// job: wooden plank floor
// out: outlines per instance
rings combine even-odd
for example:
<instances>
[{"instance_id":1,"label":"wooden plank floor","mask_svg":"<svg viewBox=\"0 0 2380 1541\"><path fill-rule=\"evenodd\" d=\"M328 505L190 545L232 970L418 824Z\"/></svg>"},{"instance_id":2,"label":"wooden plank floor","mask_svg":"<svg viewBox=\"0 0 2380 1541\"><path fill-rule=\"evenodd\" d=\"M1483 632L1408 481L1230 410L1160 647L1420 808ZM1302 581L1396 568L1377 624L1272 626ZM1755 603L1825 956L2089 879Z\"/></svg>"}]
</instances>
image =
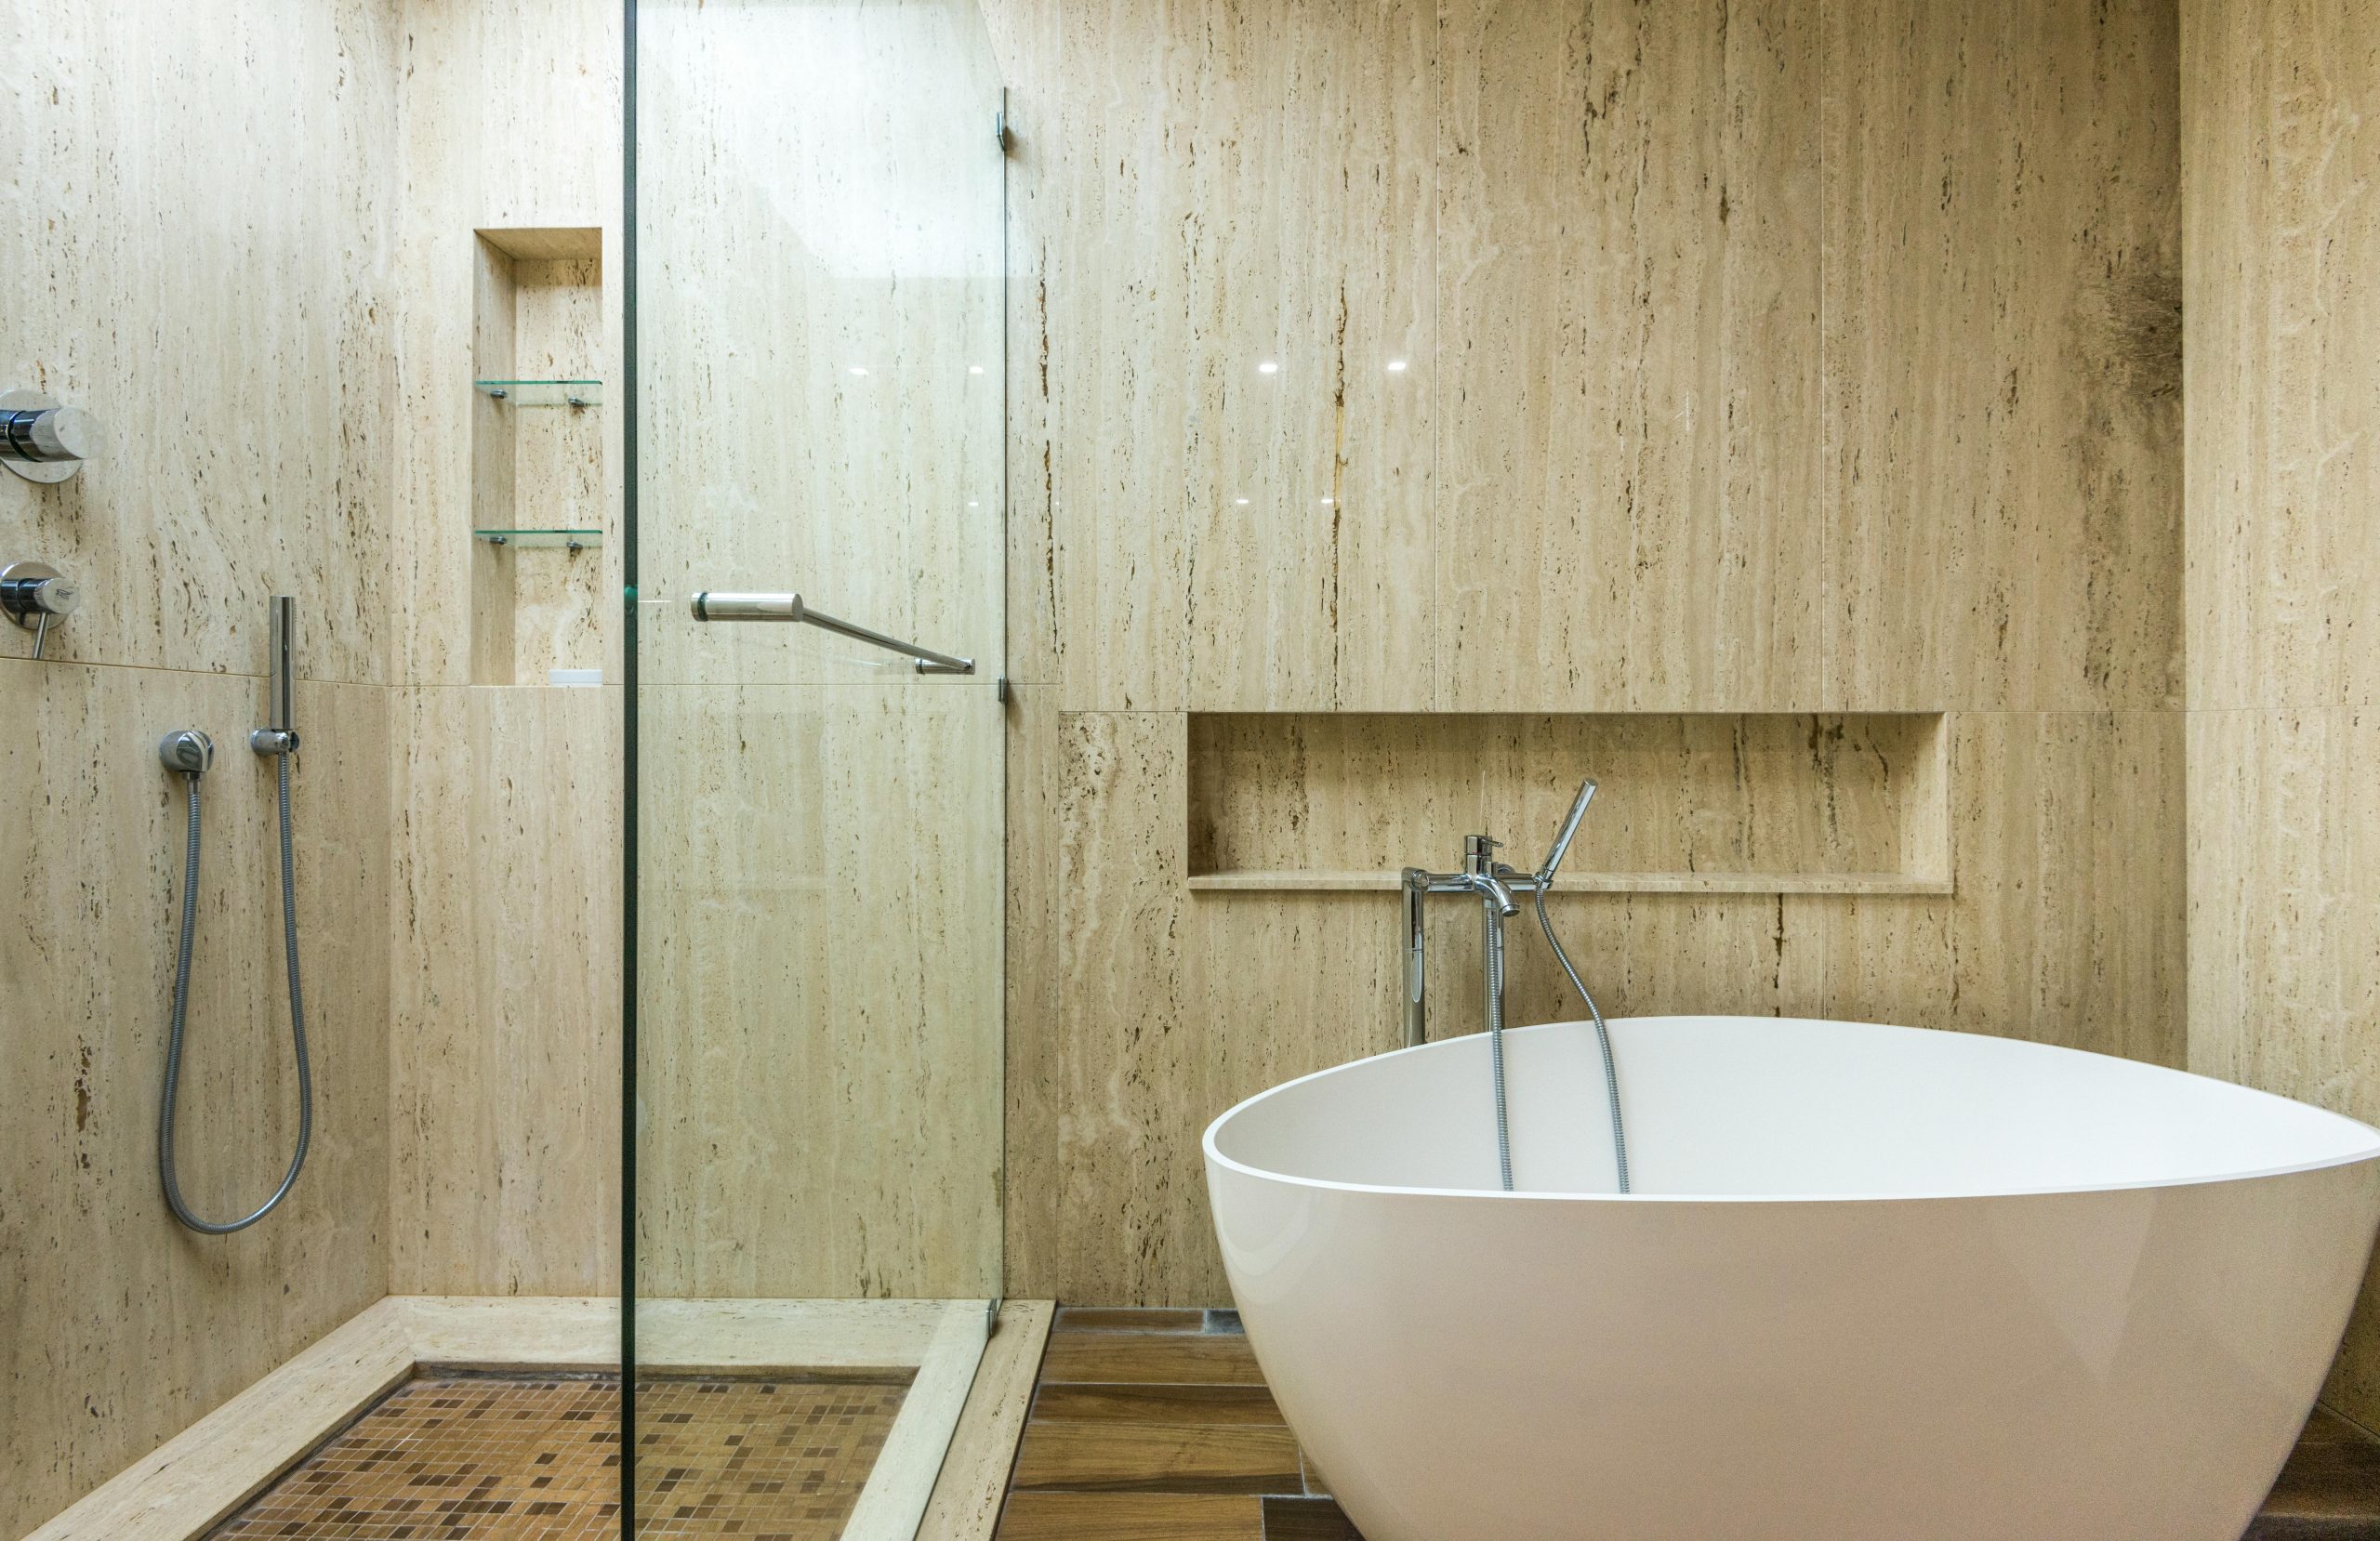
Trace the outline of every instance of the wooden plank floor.
<instances>
[{"instance_id":1,"label":"wooden plank floor","mask_svg":"<svg viewBox=\"0 0 2380 1541\"><path fill-rule=\"evenodd\" d=\"M1065 1308L1056 1317L998 1534L998 1541L1361 1541L1305 1463L1230 1312Z\"/></svg>"},{"instance_id":2,"label":"wooden plank floor","mask_svg":"<svg viewBox=\"0 0 2380 1541\"><path fill-rule=\"evenodd\" d=\"M2380 1442L2355 1425L2319 1407L2304 1429L2296 1447L2245 1541L2380 1541Z\"/></svg>"},{"instance_id":3,"label":"wooden plank floor","mask_svg":"<svg viewBox=\"0 0 2380 1541\"><path fill-rule=\"evenodd\" d=\"M1298 1449L1230 1312L1064 1307L1056 1317L997 1535L998 1541L1363 1541ZM2328 1412L2318 1410L2245 1541L2380 1541L2380 1441Z\"/></svg>"}]
</instances>

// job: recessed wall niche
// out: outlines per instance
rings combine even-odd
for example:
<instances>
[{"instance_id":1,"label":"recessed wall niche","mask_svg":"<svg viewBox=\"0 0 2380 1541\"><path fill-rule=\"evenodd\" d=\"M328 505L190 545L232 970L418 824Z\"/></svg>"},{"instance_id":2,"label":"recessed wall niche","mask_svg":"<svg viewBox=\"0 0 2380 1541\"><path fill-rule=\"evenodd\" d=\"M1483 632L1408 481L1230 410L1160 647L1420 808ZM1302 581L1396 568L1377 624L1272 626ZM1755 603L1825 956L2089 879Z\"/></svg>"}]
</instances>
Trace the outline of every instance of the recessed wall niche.
<instances>
[{"instance_id":1,"label":"recessed wall niche","mask_svg":"<svg viewBox=\"0 0 2380 1541\"><path fill-rule=\"evenodd\" d=\"M603 665L602 547L605 521L601 232L597 228L479 230L472 351L471 679L476 684L541 683L556 669L594 669Z\"/></svg>"},{"instance_id":2,"label":"recessed wall niche","mask_svg":"<svg viewBox=\"0 0 2380 1541\"><path fill-rule=\"evenodd\" d=\"M1581 778L1594 777L1600 790L1560 876L1559 888L1575 892L1924 894L1951 892L1948 738L1941 714L1190 714L1188 724L1187 887L1201 890L1395 889L1403 864L1448 872L1459 866L1463 835L1486 832L1508 843L1501 858L1526 869L1540 862Z\"/></svg>"}]
</instances>

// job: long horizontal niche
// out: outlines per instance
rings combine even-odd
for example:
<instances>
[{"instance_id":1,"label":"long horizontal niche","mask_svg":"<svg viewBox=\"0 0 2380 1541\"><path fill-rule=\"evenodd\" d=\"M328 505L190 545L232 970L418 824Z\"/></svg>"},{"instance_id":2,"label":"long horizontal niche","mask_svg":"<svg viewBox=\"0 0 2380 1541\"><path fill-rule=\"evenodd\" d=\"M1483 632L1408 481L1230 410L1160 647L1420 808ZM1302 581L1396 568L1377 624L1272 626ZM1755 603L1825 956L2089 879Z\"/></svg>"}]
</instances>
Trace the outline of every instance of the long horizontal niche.
<instances>
[{"instance_id":1,"label":"long horizontal niche","mask_svg":"<svg viewBox=\"0 0 2380 1541\"><path fill-rule=\"evenodd\" d=\"M1947 737L1942 714L1191 714L1188 720L1187 887L1208 892L1393 891L1406 864L1444 872L1459 865L1465 834L1487 833L1507 843L1501 858L1527 870L1540 862L1580 779L1593 776L1601 789L1560 876L1559 889L1583 893L1940 895L1952 891Z\"/></svg>"}]
</instances>

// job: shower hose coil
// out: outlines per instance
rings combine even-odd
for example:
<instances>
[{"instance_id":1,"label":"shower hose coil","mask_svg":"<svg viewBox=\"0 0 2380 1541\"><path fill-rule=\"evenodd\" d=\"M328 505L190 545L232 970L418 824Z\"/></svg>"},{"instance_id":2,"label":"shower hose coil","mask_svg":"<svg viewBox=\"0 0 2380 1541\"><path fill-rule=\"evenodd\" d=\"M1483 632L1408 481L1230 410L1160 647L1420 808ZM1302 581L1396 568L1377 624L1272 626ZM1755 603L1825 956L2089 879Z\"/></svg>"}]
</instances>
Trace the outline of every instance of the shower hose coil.
<instances>
[{"instance_id":1,"label":"shower hose coil","mask_svg":"<svg viewBox=\"0 0 2380 1541\"><path fill-rule=\"evenodd\" d=\"M202 841L201 775L186 770L188 816L179 935L172 995L164 1090L159 1115L159 1164L165 1196L175 1218L188 1229L209 1235L230 1234L254 1225L283 1203L294 1187L306 1161L311 1135L312 1093L300 979L295 902L289 755L278 755L279 869L287 993L299 1100L299 1123L294 1153L280 1185L258 1208L238 1219L213 1222L195 1214L184 1200L178 1182L175 1148L176 1111L186 1033Z\"/></svg>"}]
</instances>

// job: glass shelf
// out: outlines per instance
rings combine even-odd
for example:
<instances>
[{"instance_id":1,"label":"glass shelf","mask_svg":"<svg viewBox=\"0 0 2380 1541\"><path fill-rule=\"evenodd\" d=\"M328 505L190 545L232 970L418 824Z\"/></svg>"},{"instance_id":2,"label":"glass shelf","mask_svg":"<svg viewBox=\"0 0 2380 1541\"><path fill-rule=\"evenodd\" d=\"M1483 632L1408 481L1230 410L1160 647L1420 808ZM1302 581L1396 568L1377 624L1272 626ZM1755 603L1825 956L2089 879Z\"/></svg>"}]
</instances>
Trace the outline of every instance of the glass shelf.
<instances>
[{"instance_id":1,"label":"glass shelf","mask_svg":"<svg viewBox=\"0 0 2380 1541\"><path fill-rule=\"evenodd\" d=\"M574 551L599 547L602 544L602 533L599 529L491 528L473 530L474 538L500 547L536 548L563 547Z\"/></svg>"},{"instance_id":2,"label":"glass shelf","mask_svg":"<svg viewBox=\"0 0 2380 1541\"><path fill-rule=\"evenodd\" d=\"M595 379L475 379L474 388L490 397L511 405L528 407L585 407L602 404L602 380Z\"/></svg>"}]
</instances>

